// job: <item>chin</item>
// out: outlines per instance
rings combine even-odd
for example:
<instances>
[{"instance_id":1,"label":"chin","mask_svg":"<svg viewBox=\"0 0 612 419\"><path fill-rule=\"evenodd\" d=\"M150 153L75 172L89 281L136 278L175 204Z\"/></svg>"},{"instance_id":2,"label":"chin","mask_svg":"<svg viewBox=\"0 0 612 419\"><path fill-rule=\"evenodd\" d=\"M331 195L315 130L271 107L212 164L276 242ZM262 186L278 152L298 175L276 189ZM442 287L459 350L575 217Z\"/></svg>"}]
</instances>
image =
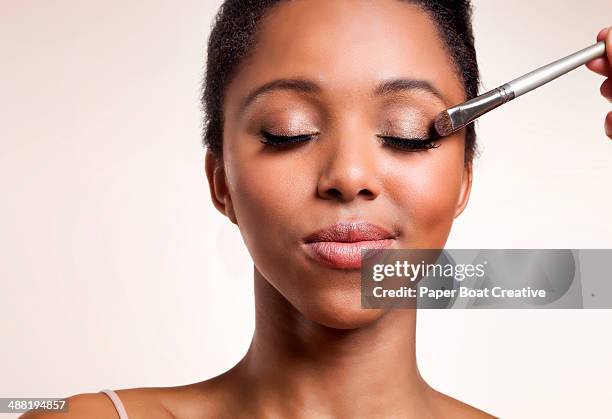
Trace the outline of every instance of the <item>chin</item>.
<instances>
[{"instance_id":1,"label":"chin","mask_svg":"<svg viewBox=\"0 0 612 419\"><path fill-rule=\"evenodd\" d=\"M300 306L302 307L296 307L304 317L313 322L329 328L346 330L362 328L374 323L383 316L389 310L379 309L367 309L361 308L361 297L360 288L355 292L351 291L347 292L332 292L331 290L323 295L314 295L306 301L302 300Z\"/></svg>"}]
</instances>

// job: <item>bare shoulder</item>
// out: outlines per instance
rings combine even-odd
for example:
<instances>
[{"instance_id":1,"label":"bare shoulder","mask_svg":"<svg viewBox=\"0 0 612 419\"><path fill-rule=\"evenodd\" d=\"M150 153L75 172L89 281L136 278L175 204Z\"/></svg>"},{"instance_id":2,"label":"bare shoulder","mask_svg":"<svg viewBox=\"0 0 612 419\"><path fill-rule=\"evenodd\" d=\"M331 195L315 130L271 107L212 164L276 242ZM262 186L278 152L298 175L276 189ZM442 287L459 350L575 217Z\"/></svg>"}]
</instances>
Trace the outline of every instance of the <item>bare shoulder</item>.
<instances>
[{"instance_id":1,"label":"bare shoulder","mask_svg":"<svg viewBox=\"0 0 612 419\"><path fill-rule=\"evenodd\" d=\"M180 419L197 417L202 418L215 418L236 417L237 408L235 400L231 399L232 391L228 391L228 385L234 384L229 382L227 374L222 374L207 380L189 384L171 387L146 387L114 390L121 401L130 419ZM119 416L111 399L105 393L84 393L74 395L67 398L68 406L68 412L49 413L31 411L22 415L19 419L66 419L77 418L100 419L117 419Z\"/></svg>"},{"instance_id":2,"label":"bare shoulder","mask_svg":"<svg viewBox=\"0 0 612 419\"><path fill-rule=\"evenodd\" d=\"M105 394L89 393L84 393L71 396L65 399L68 406L68 411L55 413L39 411L30 411L21 416L20 419L54 419L87 417L93 419L102 419L115 418L118 416L114 407L110 399Z\"/></svg>"},{"instance_id":3,"label":"bare shoulder","mask_svg":"<svg viewBox=\"0 0 612 419\"><path fill-rule=\"evenodd\" d=\"M451 417L457 419L497 419L497 417L481 410L473 406L467 404L435 390L433 390L432 403L438 412L439 417Z\"/></svg>"},{"instance_id":4,"label":"bare shoulder","mask_svg":"<svg viewBox=\"0 0 612 419\"><path fill-rule=\"evenodd\" d=\"M169 387L165 389L164 399L164 404L176 419L191 418L212 418L219 419L241 417L247 412L241 411L236 395L240 393L240 384L234 383L227 373L202 381L174 387Z\"/></svg>"},{"instance_id":5,"label":"bare shoulder","mask_svg":"<svg viewBox=\"0 0 612 419\"><path fill-rule=\"evenodd\" d=\"M107 395L102 393L83 393L70 396L66 398L68 405L68 412L61 412L55 413L30 411L21 416L20 419L59 419L82 418L86 417L89 419L117 419L119 416L113 403ZM162 388L135 388L129 389L115 390L126 410L130 419L150 418L155 419L169 419L174 418L162 402L164 389Z\"/></svg>"}]
</instances>

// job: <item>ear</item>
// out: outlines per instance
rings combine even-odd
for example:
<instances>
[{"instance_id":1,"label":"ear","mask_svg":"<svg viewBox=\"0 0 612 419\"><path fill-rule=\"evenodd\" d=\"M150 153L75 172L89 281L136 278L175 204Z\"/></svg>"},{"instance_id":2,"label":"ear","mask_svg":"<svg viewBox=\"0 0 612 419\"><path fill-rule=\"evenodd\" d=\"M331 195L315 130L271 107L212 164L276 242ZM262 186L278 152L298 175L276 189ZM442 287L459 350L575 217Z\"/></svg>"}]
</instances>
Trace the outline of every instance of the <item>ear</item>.
<instances>
[{"instance_id":1,"label":"ear","mask_svg":"<svg viewBox=\"0 0 612 419\"><path fill-rule=\"evenodd\" d=\"M205 170L208 181L211 198L214 206L218 210L224 215L228 217L234 224L238 225L233 206L233 204L229 190L222 158L217 159L207 148L205 158Z\"/></svg>"},{"instance_id":2,"label":"ear","mask_svg":"<svg viewBox=\"0 0 612 419\"><path fill-rule=\"evenodd\" d=\"M461 188L457 205L454 218L456 218L463 212L467 205L469 198L471 190L473 173L472 166L472 162L468 162L470 163L465 164L461 184Z\"/></svg>"}]
</instances>

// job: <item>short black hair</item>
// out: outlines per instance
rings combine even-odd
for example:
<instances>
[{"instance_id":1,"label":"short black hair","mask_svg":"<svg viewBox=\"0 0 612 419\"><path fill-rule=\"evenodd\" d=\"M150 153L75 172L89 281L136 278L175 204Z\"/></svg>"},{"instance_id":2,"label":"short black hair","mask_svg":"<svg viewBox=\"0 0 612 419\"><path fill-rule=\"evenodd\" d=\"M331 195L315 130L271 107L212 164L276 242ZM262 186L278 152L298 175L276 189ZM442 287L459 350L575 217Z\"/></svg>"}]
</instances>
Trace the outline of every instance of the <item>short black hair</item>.
<instances>
[{"instance_id":1,"label":"short black hair","mask_svg":"<svg viewBox=\"0 0 612 419\"><path fill-rule=\"evenodd\" d=\"M202 104L205 115L204 124L203 143L217 159L222 156L223 133L223 103L225 92L240 63L249 53L254 43L258 25L267 12L287 0L225 0L216 15L208 42L206 70L203 86ZM472 8L470 0L397 0L417 5L427 12L436 25L463 85L468 99L477 96L480 79L472 27ZM466 127L465 150L465 163L471 162L477 151L474 123Z\"/></svg>"}]
</instances>

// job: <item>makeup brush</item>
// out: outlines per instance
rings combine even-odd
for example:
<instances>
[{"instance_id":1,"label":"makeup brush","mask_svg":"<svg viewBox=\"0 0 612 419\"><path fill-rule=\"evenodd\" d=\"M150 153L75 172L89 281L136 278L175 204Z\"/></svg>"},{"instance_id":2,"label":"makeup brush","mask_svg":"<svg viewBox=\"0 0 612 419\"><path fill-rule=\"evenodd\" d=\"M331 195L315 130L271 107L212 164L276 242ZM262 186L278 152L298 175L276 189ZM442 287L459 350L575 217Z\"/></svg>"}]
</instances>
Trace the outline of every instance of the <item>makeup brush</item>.
<instances>
[{"instance_id":1,"label":"makeup brush","mask_svg":"<svg viewBox=\"0 0 612 419\"><path fill-rule=\"evenodd\" d=\"M434 128L438 135L444 137L468 125L479 117L500 106L565 74L581 66L594 59L604 55L606 50L605 42L601 41L589 47L537 69L499 87L456 106L450 108L437 115L434 122Z\"/></svg>"}]
</instances>

